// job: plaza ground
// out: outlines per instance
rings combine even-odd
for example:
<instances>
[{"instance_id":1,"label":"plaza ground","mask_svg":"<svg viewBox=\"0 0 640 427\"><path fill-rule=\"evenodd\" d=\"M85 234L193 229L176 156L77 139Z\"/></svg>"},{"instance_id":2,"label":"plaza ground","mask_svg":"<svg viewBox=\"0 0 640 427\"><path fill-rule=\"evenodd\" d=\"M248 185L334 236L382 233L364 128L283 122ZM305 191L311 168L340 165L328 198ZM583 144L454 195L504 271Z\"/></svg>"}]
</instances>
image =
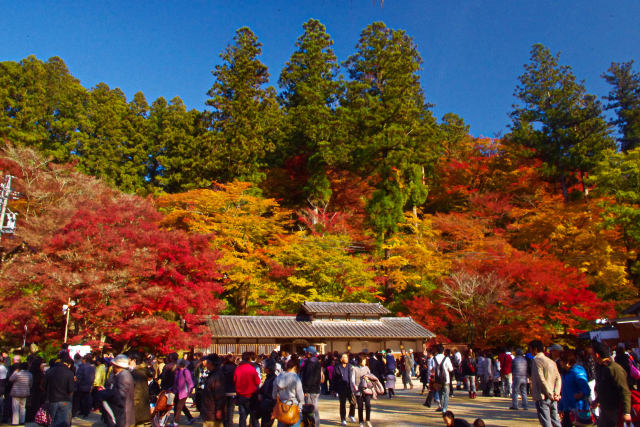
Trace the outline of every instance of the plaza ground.
<instances>
[{"instance_id":1,"label":"plaza ground","mask_svg":"<svg viewBox=\"0 0 640 427\"><path fill-rule=\"evenodd\" d=\"M441 415L435 411L435 407L427 408L422 405L425 397L420 395L421 385L418 381L414 381L414 390L408 390L398 389L396 398L390 399L385 396L372 401L372 409L371 420L373 425L377 427L390 426L404 427L425 426L444 426ZM528 411L520 410L516 411L508 409L511 403L510 399L478 397L477 399L469 399L467 393L459 391L450 399L449 408L458 418L463 418L471 423L477 418L482 418L487 426L502 427L531 427L539 425L534 405L530 402ZM330 426L340 426L339 409L339 400L329 396L322 396L320 404L321 425ZM86 427L98 427L103 425L97 414L92 414L88 420L74 418L72 425ZM197 420L192 426L201 427L201 421ZM28 427L39 427L35 424L28 424ZM236 410L234 422L238 419ZM350 422L350 426L358 426Z\"/></svg>"}]
</instances>

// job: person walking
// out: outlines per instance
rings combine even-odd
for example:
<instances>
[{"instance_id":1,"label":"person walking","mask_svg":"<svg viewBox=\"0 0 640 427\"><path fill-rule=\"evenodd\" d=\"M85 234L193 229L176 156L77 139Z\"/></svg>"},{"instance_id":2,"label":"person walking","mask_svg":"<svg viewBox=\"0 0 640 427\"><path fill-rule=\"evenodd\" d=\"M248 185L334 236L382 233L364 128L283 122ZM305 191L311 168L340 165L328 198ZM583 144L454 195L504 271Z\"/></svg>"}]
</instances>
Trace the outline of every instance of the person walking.
<instances>
[{"instance_id":1,"label":"person walking","mask_svg":"<svg viewBox=\"0 0 640 427\"><path fill-rule=\"evenodd\" d=\"M209 371L204 384L204 388L201 389L201 403L202 411L200 414L203 421L203 427L222 427L225 419L226 419L225 412L227 408L226 400L224 379L220 367L220 361L217 356L211 355L204 358L204 368Z\"/></svg>"},{"instance_id":2,"label":"person walking","mask_svg":"<svg viewBox=\"0 0 640 427\"><path fill-rule=\"evenodd\" d=\"M256 393L260 384L260 378L254 366L251 362L251 352L245 352L242 356L242 361L239 366L235 369L234 376L234 380L239 413L239 427L246 427L247 418L249 418L249 422L252 427L258 427L258 419L254 411L252 411L252 399Z\"/></svg>"},{"instance_id":3,"label":"person walking","mask_svg":"<svg viewBox=\"0 0 640 427\"><path fill-rule=\"evenodd\" d=\"M46 372L43 382L43 387L45 394L51 419L50 427L69 427L71 424L71 415L72 397L74 389L74 375L71 366L73 366L73 361L67 354L62 357L60 361L56 363Z\"/></svg>"},{"instance_id":4,"label":"person walking","mask_svg":"<svg viewBox=\"0 0 640 427\"><path fill-rule=\"evenodd\" d=\"M363 381L363 377L370 373L369 367L367 365L367 358L365 354L360 354L358 357L358 365L352 369L351 376L352 391L356 397L358 409L358 419L360 427L364 427L366 421L366 427L371 427L370 417L371 409L371 395L365 392L365 387L361 386L361 382ZM366 412L364 415L363 413L366 408Z\"/></svg>"},{"instance_id":5,"label":"person walking","mask_svg":"<svg viewBox=\"0 0 640 427\"><path fill-rule=\"evenodd\" d=\"M621 418L625 422L631 422L631 394L627 382L626 373L622 367L611 358L608 347L600 342L593 342L592 346L595 360L597 364L595 391L597 397L596 402L600 410L597 426L601 427L616 426Z\"/></svg>"},{"instance_id":6,"label":"person walking","mask_svg":"<svg viewBox=\"0 0 640 427\"><path fill-rule=\"evenodd\" d=\"M440 343L437 347L437 353L433 359L432 369L434 376L435 389L439 391L440 401L440 406L435 410L438 412L446 412L448 407L448 403L450 395L450 378L453 368L450 358L446 357L444 353L444 346Z\"/></svg>"},{"instance_id":7,"label":"person walking","mask_svg":"<svg viewBox=\"0 0 640 427\"><path fill-rule=\"evenodd\" d=\"M299 413L303 402L305 401L305 396L303 391L302 382L297 374L299 364L297 359L291 358L286 364L286 371L277 377L274 381L273 393L272 397L275 402L278 398L283 403L290 403L299 407L298 411ZM300 427L301 417L298 417L298 422L291 424L286 424L278 420L277 427Z\"/></svg>"},{"instance_id":8,"label":"person walking","mask_svg":"<svg viewBox=\"0 0 640 427\"><path fill-rule=\"evenodd\" d=\"M541 341L534 340L529 343L530 352L535 355L532 367L532 383L531 388L532 398L535 402L538 417L540 424L544 427L561 427L557 405L561 395L561 378L555 362L544 355L543 351L544 347Z\"/></svg>"},{"instance_id":9,"label":"person walking","mask_svg":"<svg viewBox=\"0 0 640 427\"><path fill-rule=\"evenodd\" d=\"M224 427L231 427L233 423L234 405L235 407L234 398L236 392L234 378L236 367L233 356L234 355L228 354L224 359L222 366L220 368L222 379L225 386L226 409L225 414L225 418L223 424Z\"/></svg>"},{"instance_id":10,"label":"person walking","mask_svg":"<svg viewBox=\"0 0 640 427\"><path fill-rule=\"evenodd\" d=\"M498 356L498 360L500 367L499 373L500 375L500 379L501 393L502 397L510 397L511 393L512 385L512 363L513 359L511 355L511 352L506 350L506 348L502 348L502 350Z\"/></svg>"},{"instance_id":11,"label":"person walking","mask_svg":"<svg viewBox=\"0 0 640 427\"><path fill-rule=\"evenodd\" d=\"M186 400L191 394L194 388L193 377L188 369L189 361L183 358L177 361L177 365L171 391L175 394L175 402L173 427L177 427L182 413L183 413L187 416L187 420L186 424L192 424L194 419L186 404Z\"/></svg>"},{"instance_id":12,"label":"person walking","mask_svg":"<svg viewBox=\"0 0 640 427\"><path fill-rule=\"evenodd\" d=\"M0 354L0 422L4 421L3 420L4 400L5 394L7 390L7 386L9 377L8 370L7 366L5 366L5 353Z\"/></svg>"},{"instance_id":13,"label":"person walking","mask_svg":"<svg viewBox=\"0 0 640 427\"><path fill-rule=\"evenodd\" d=\"M17 425L25 423L27 400L31 393L31 389L33 380L32 374L28 370L28 363L20 363L17 369L13 373L9 379L9 383L11 383L11 390L10 394L12 401L12 424Z\"/></svg>"},{"instance_id":14,"label":"person walking","mask_svg":"<svg viewBox=\"0 0 640 427\"><path fill-rule=\"evenodd\" d=\"M305 399L305 404L312 405L314 406L315 427L320 427L319 405L318 401L320 393L321 385L323 381L323 377L321 365L317 358L317 349L313 346L309 346L306 350L307 357L301 369L300 373Z\"/></svg>"},{"instance_id":15,"label":"person walking","mask_svg":"<svg viewBox=\"0 0 640 427\"><path fill-rule=\"evenodd\" d=\"M402 348L401 353L402 355L400 361L400 367L402 378L403 385L405 390L408 388L412 389L413 387L411 376L411 371L413 364L412 360L407 352Z\"/></svg>"},{"instance_id":16,"label":"person walking","mask_svg":"<svg viewBox=\"0 0 640 427\"><path fill-rule=\"evenodd\" d=\"M418 362L419 372L419 379L422 384L422 389L420 394L423 396L428 387L429 378L428 376L429 372L427 366L427 360L425 357L421 357Z\"/></svg>"},{"instance_id":17,"label":"person walking","mask_svg":"<svg viewBox=\"0 0 640 427\"><path fill-rule=\"evenodd\" d=\"M272 397L273 395L274 382L276 378L276 361L272 358L268 358L263 361L263 367L265 374L265 379L258 392L257 406L258 404L257 414L260 419L260 427L271 427L273 424L273 420L271 417L275 402Z\"/></svg>"},{"instance_id":18,"label":"person walking","mask_svg":"<svg viewBox=\"0 0 640 427\"><path fill-rule=\"evenodd\" d=\"M513 379L511 392L512 404L509 409L514 410L518 410L518 397L521 396L522 402L522 409L528 410L527 393L527 388L528 378L527 373L528 363L526 359L523 355L522 349L518 348L516 351L516 356L511 365L512 381Z\"/></svg>"},{"instance_id":19,"label":"person walking","mask_svg":"<svg viewBox=\"0 0 640 427\"><path fill-rule=\"evenodd\" d=\"M95 377L96 370L95 366L91 363L92 359L91 355L85 355L82 359L81 363L76 372L77 388L79 409L79 413L82 418L88 418L92 408L91 399L91 393Z\"/></svg>"},{"instance_id":20,"label":"person walking","mask_svg":"<svg viewBox=\"0 0 640 427\"><path fill-rule=\"evenodd\" d=\"M147 423L151 421L150 404L149 382L153 379L154 373L153 369L149 366L140 354L137 353L132 355L130 362L131 371L134 383L134 411L135 425L139 426Z\"/></svg>"},{"instance_id":21,"label":"person walking","mask_svg":"<svg viewBox=\"0 0 640 427\"><path fill-rule=\"evenodd\" d=\"M390 348L386 350L385 359L385 387L388 393L390 399L395 396L395 392L396 378L395 374L396 368L396 361Z\"/></svg>"},{"instance_id":22,"label":"person walking","mask_svg":"<svg viewBox=\"0 0 640 427\"><path fill-rule=\"evenodd\" d=\"M472 348L468 349L461 362L461 372L466 382L468 390L469 396L472 400L476 398L476 378L477 368L476 361Z\"/></svg>"},{"instance_id":23,"label":"person walking","mask_svg":"<svg viewBox=\"0 0 640 427\"><path fill-rule=\"evenodd\" d=\"M342 353L339 364L334 367L334 386L339 398L340 406L340 413L341 425L347 425L346 410L346 404L349 400L349 421L355 423L355 409L353 391L353 385L351 382L352 371L354 367L349 362L349 358L347 353Z\"/></svg>"},{"instance_id":24,"label":"person walking","mask_svg":"<svg viewBox=\"0 0 640 427\"><path fill-rule=\"evenodd\" d=\"M42 382L44 374L43 363L43 359L38 356L31 356L29 362L29 371L32 375L32 384L29 398L27 401L25 423L30 423L35 421L35 415L44 402L44 393L42 387Z\"/></svg>"},{"instance_id":25,"label":"person walking","mask_svg":"<svg viewBox=\"0 0 640 427\"><path fill-rule=\"evenodd\" d=\"M107 416L107 425L110 427L132 427L135 423L134 392L134 381L129 369L129 359L125 354L120 354L111 361L111 366L113 369L113 376L110 389L105 390L101 393L108 406L112 412L111 416Z\"/></svg>"}]
</instances>

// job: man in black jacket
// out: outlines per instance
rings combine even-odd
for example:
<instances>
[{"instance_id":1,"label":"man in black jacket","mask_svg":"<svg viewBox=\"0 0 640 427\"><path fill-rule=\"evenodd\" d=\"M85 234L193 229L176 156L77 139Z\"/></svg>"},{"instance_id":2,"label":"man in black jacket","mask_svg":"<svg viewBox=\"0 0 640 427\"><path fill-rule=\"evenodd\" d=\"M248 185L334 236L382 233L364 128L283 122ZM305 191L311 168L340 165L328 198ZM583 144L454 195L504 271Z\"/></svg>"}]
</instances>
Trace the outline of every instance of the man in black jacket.
<instances>
[{"instance_id":1,"label":"man in black jacket","mask_svg":"<svg viewBox=\"0 0 640 427\"><path fill-rule=\"evenodd\" d=\"M351 372L354 366L349 363L349 358L347 353L343 353L339 362L334 368L333 379L334 388L338 394L340 403L340 409L341 425L347 426L346 411L346 405L347 399L350 403L349 418L352 423L355 423L355 406L352 399Z\"/></svg>"},{"instance_id":2,"label":"man in black jacket","mask_svg":"<svg viewBox=\"0 0 640 427\"><path fill-rule=\"evenodd\" d=\"M236 367L233 355L230 354L225 357L222 365L219 369L225 389L226 406L225 415L223 422L223 427L231 427L233 423L233 417L235 404L234 403L234 397L236 393L234 378L234 375Z\"/></svg>"},{"instance_id":3,"label":"man in black jacket","mask_svg":"<svg viewBox=\"0 0 640 427\"><path fill-rule=\"evenodd\" d=\"M51 427L67 427L71 425L71 418L72 400L75 383L74 382L74 374L71 368L73 365L73 360L67 355L63 355L61 361L48 370L43 381L43 385L46 395L46 401L49 402L49 410L51 418Z\"/></svg>"},{"instance_id":4,"label":"man in black jacket","mask_svg":"<svg viewBox=\"0 0 640 427\"><path fill-rule=\"evenodd\" d=\"M598 365L596 373L596 382L595 389L600 410L600 415L598 421L598 426L602 427L618 425L618 420L622 417L625 422L631 422L630 408L631 410L630 398L631 394L627 382L626 374L623 368L617 363L611 359L608 347L600 342L592 342L595 359Z\"/></svg>"},{"instance_id":5,"label":"man in black jacket","mask_svg":"<svg viewBox=\"0 0 640 427\"><path fill-rule=\"evenodd\" d=\"M314 346L310 346L305 349L307 357L301 370L300 374L305 400L305 404L314 405L315 426L320 427L320 422L318 401L321 390L322 376L322 367L317 357L317 351Z\"/></svg>"}]
</instances>

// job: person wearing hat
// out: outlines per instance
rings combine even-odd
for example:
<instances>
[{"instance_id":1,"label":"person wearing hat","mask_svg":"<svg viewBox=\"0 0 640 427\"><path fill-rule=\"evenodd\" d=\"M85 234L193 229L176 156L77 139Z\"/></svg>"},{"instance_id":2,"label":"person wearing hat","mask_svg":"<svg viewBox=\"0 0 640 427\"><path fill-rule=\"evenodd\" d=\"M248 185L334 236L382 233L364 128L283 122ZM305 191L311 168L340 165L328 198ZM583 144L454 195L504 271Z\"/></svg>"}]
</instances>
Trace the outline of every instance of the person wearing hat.
<instances>
[{"instance_id":1,"label":"person wearing hat","mask_svg":"<svg viewBox=\"0 0 640 427\"><path fill-rule=\"evenodd\" d=\"M625 422L631 422L631 394L627 382L626 373L622 367L611 358L609 348L600 342L593 342L592 345L595 360L597 364L595 392L597 397L596 401L600 409L600 413L597 425L601 427L608 426L616 426L621 417Z\"/></svg>"},{"instance_id":2,"label":"person wearing hat","mask_svg":"<svg viewBox=\"0 0 640 427\"><path fill-rule=\"evenodd\" d=\"M323 381L322 367L317 357L317 351L314 346L310 346L305 349L307 357L301 369L300 374L305 400L305 404L314 406L314 414L316 426L320 426L320 422L318 401L321 390L321 384Z\"/></svg>"},{"instance_id":3,"label":"person wearing hat","mask_svg":"<svg viewBox=\"0 0 640 427\"><path fill-rule=\"evenodd\" d=\"M60 361L55 363L46 373L44 377L42 386L46 394L46 400L49 404L48 408L51 419L51 426L56 427L63 427L71 425L71 418L72 397L74 389L74 374L71 368L73 365L73 360L65 353Z\"/></svg>"},{"instance_id":4,"label":"person wearing hat","mask_svg":"<svg viewBox=\"0 0 640 427\"><path fill-rule=\"evenodd\" d=\"M562 346L558 344L553 344L547 348L550 354L550 358L555 362L558 370L561 375L561 376L565 374L564 369L562 366L560 359L561 354L563 350Z\"/></svg>"},{"instance_id":5,"label":"person wearing hat","mask_svg":"<svg viewBox=\"0 0 640 427\"><path fill-rule=\"evenodd\" d=\"M135 425L134 388L135 386L133 377L129 370L130 366L128 357L123 354L119 354L110 362L113 368L114 376L113 388L106 395L106 400L111 408L115 420L107 417L109 423L115 421L110 427L129 427Z\"/></svg>"}]
</instances>

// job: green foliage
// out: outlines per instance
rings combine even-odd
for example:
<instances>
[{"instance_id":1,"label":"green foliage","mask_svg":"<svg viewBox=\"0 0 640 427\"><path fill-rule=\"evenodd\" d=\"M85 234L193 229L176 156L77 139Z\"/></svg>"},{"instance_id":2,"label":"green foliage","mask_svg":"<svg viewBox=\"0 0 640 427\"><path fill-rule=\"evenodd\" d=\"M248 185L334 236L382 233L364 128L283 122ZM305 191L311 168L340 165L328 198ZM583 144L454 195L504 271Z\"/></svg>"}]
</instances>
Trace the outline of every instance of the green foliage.
<instances>
[{"instance_id":1,"label":"green foliage","mask_svg":"<svg viewBox=\"0 0 640 427\"><path fill-rule=\"evenodd\" d=\"M285 311L294 312L305 301L330 301L373 302L378 292L374 279L374 273L363 256L351 254L349 249L352 243L351 238L346 235L337 235L327 234L322 236L306 235L298 235L287 244L270 251L274 259L285 268L292 268L291 275L287 276L281 286L275 306Z\"/></svg>"},{"instance_id":2,"label":"green foliage","mask_svg":"<svg viewBox=\"0 0 640 427\"><path fill-rule=\"evenodd\" d=\"M586 94L584 83L577 81L569 66L559 65L559 54L553 56L549 49L539 43L531 48L531 62L525 65L525 73L519 77L520 84L516 88L515 95L521 102L511 114L513 122L510 138L516 142L536 150L536 154L544 163L544 170L547 175L561 184L565 201L569 200L568 189L572 174L590 172L602 156L603 151L614 146L613 140L609 135L609 128L602 115L602 106L595 96Z\"/></svg>"},{"instance_id":3,"label":"green foliage","mask_svg":"<svg viewBox=\"0 0 640 427\"><path fill-rule=\"evenodd\" d=\"M12 62L0 62L0 136L14 142L35 148L59 161L69 161L77 145L76 132L84 117L83 106L89 96L78 80L71 75L64 62L59 57L52 57L46 62L40 61L32 55L18 63Z\"/></svg>"},{"instance_id":4,"label":"green foliage","mask_svg":"<svg viewBox=\"0 0 640 427\"><path fill-rule=\"evenodd\" d=\"M403 31L390 29L378 22L365 27L356 48L357 52L345 62L351 81L347 83L346 97L342 103L340 114L346 128L345 133L350 151L350 160L360 173L369 177L375 188L372 198L368 201L367 210L376 235L380 241L387 239L397 231L397 225L403 221L403 210L406 205L421 205L426 199L427 189L424 184L425 170L430 171L435 160L434 137L436 130L435 121L426 106L418 75L422 60L412 39Z\"/></svg>"},{"instance_id":5,"label":"green foliage","mask_svg":"<svg viewBox=\"0 0 640 427\"><path fill-rule=\"evenodd\" d=\"M619 63L613 62L608 70L609 75L606 73L602 75L606 82L612 85L612 89L605 98L609 103L606 107L607 110L614 110L617 115L617 119L611 122L618 126L621 133L620 144L622 150L626 152L640 145L640 73L632 71L633 61Z\"/></svg>"},{"instance_id":6,"label":"green foliage","mask_svg":"<svg viewBox=\"0 0 640 427\"><path fill-rule=\"evenodd\" d=\"M616 153L612 150L606 153L606 158L601 161L590 180L596 185L596 190L601 194L611 196L614 202L604 202L605 210L604 220L606 225L620 229L623 236L623 241L629 255L627 266L629 275L637 287L640 287L640 261L638 257L640 250L640 146L625 153Z\"/></svg>"},{"instance_id":7,"label":"green foliage","mask_svg":"<svg viewBox=\"0 0 640 427\"><path fill-rule=\"evenodd\" d=\"M216 66L212 73L217 80L208 92L210 99L205 103L213 108L212 121L214 151L212 156L214 175L220 181L227 182L237 178L256 183L262 181L264 174L262 170L267 153L275 149L275 137L278 133L278 123L281 119L274 87L262 88L268 83L269 75L267 68L258 58L262 50L256 35L247 26L236 31L233 44L228 46L220 56L224 64Z\"/></svg>"},{"instance_id":8,"label":"green foliage","mask_svg":"<svg viewBox=\"0 0 640 427\"><path fill-rule=\"evenodd\" d=\"M160 98L153 103L149 120L149 127L150 145L147 174L152 187L161 187L165 192L173 193L198 188L207 187L214 178L210 163L210 156L212 149L212 139L206 134L205 114L196 110L187 111L185 105L179 97L175 97L168 104L164 98Z\"/></svg>"},{"instance_id":9,"label":"green foliage","mask_svg":"<svg viewBox=\"0 0 640 427\"><path fill-rule=\"evenodd\" d=\"M343 84L337 77L339 66L337 59L332 49L333 43L324 26L317 20L311 19L303 25L304 32L296 43L296 49L280 74L279 84L282 89L279 99L285 113L286 134L278 154L285 158L297 155L305 156L307 161L306 167L309 177L305 186L305 194L309 202L315 206L328 203L331 195L331 190L326 169L334 163L335 153L336 128L339 124L334 110Z\"/></svg>"}]
</instances>

